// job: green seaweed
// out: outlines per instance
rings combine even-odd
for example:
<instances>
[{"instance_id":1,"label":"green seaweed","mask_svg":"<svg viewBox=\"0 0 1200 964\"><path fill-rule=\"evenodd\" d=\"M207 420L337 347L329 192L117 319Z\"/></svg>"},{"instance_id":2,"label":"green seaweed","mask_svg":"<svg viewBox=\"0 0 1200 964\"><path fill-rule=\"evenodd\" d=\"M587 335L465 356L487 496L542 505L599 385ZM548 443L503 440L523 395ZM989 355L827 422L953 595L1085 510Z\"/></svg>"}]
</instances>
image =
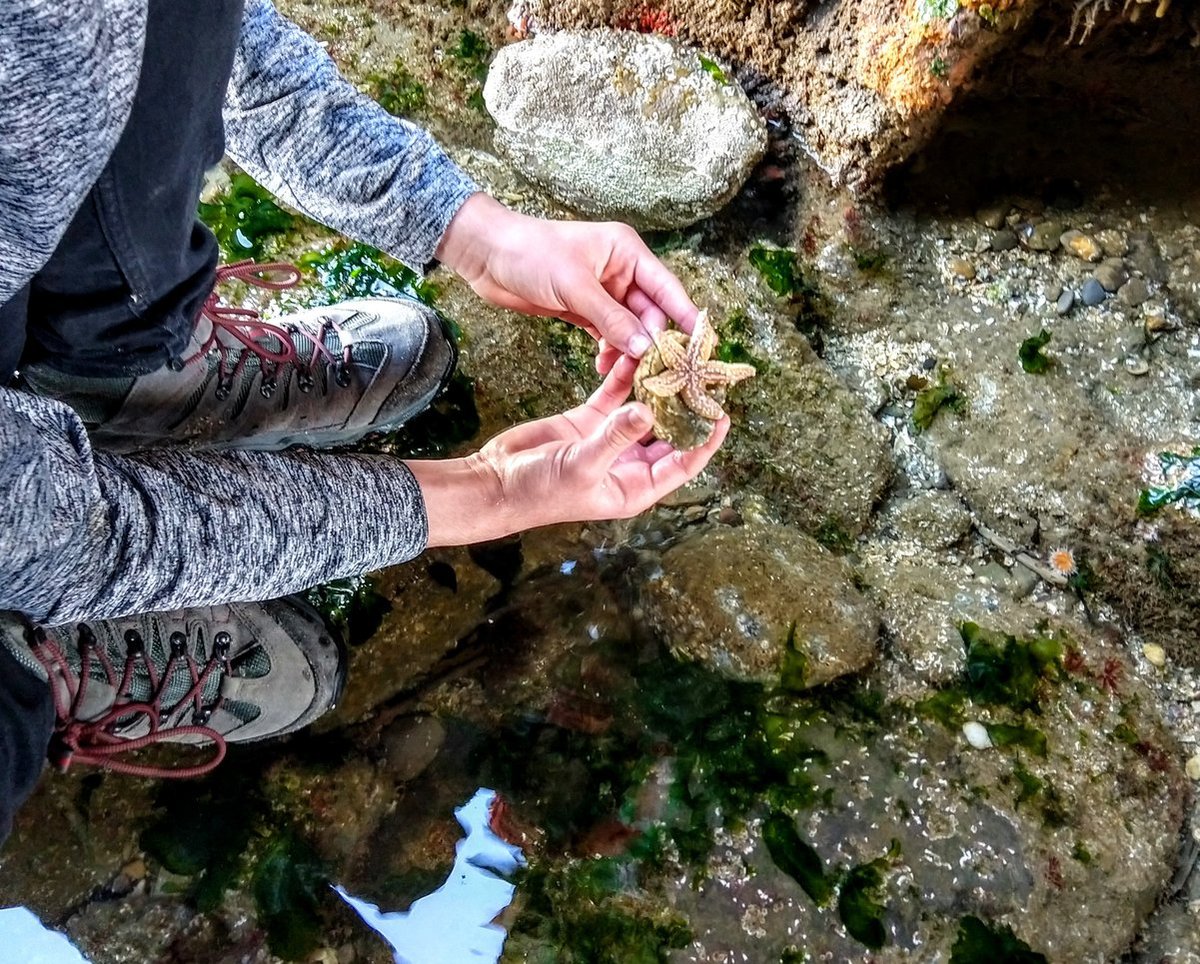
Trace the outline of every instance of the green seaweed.
<instances>
[{"instance_id":1,"label":"green seaweed","mask_svg":"<svg viewBox=\"0 0 1200 964\"><path fill-rule=\"evenodd\" d=\"M959 0L917 0L917 13L924 22L929 22L936 19L948 20L956 13L959 7Z\"/></svg>"},{"instance_id":2,"label":"green seaweed","mask_svg":"<svg viewBox=\"0 0 1200 964\"><path fill-rule=\"evenodd\" d=\"M1046 785L1044 781L1033 774L1018 761L1014 769L1014 776L1019 786L1018 792L1015 801L1015 806L1019 809L1021 804L1033 800L1042 792Z\"/></svg>"},{"instance_id":3,"label":"green seaweed","mask_svg":"<svg viewBox=\"0 0 1200 964\"><path fill-rule=\"evenodd\" d=\"M796 829L794 818L780 812L774 812L767 817L762 826L763 839L774 862L782 871L791 876L818 906L825 906L832 900L836 878L826 874L821 858L814 848L802 839Z\"/></svg>"},{"instance_id":4,"label":"green seaweed","mask_svg":"<svg viewBox=\"0 0 1200 964\"><path fill-rule=\"evenodd\" d=\"M1167 452L1159 452L1158 459L1162 473L1167 476L1177 472L1180 476L1177 482L1162 486L1151 486L1141 491L1137 505L1137 513L1142 516L1149 516L1172 504L1183 502L1194 505L1200 504L1200 446L1196 446L1189 455Z\"/></svg>"},{"instance_id":5,"label":"green seaweed","mask_svg":"<svg viewBox=\"0 0 1200 964\"><path fill-rule=\"evenodd\" d=\"M881 901L883 886L883 872L889 862L885 858L852 868L847 874L841 885L838 901L838 913L849 934L870 949L875 950L881 949L887 942L887 934L883 921L885 908Z\"/></svg>"},{"instance_id":6,"label":"green seaweed","mask_svg":"<svg viewBox=\"0 0 1200 964\"><path fill-rule=\"evenodd\" d=\"M371 246L356 242L342 241L320 250L307 252L299 257L295 263L315 281L313 296L306 306L317 306L355 298L408 296L432 307L438 294L437 288L405 265Z\"/></svg>"},{"instance_id":7,"label":"green seaweed","mask_svg":"<svg viewBox=\"0 0 1200 964\"><path fill-rule=\"evenodd\" d=\"M1054 360L1044 353L1044 348L1050 341L1052 336L1049 331L1042 329L1038 335L1027 338L1020 345L1018 351L1018 357L1024 372L1032 374L1043 374L1050 369Z\"/></svg>"},{"instance_id":8,"label":"green seaweed","mask_svg":"<svg viewBox=\"0 0 1200 964\"><path fill-rule=\"evenodd\" d=\"M1072 853L1072 857L1081 864L1085 866L1091 865L1094 861L1094 857L1082 841L1076 841Z\"/></svg>"},{"instance_id":9,"label":"green seaweed","mask_svg":"<svg viewBox=\"0 0 1200 964\"><path fill-rule=\"evenodd\" d=\"M799 691L806 690L808 683L808 655L806 649L796 646L796 622L793 621L789 628L784 647L781 666L781 676L780 685L784 690Z\"/></svg>"},{"instance_id":10,"label":"green seaweed","mask_svg":"<svg viewBox=\"0 0 1200 964\"><path fill-rule=\"evenodd\" d=\"M1146 544L1146 570L1156 585L1165 592L1173 596L1178 594L1181 590L1180 579L1173 557L1160 543L1152 541Z\"/></svg>"},{"instance_id":11,"label":"green seaweed","mask_svg":"<svg viewBox=\"0 0 1200 964\"><path fill-rule=\"evenodd\" d=\"M750 263L757 269L770 289L778 295L784 297L794 297L806 289L807 284L797 262L796 252L788 249L772 248L758 245L751 248L749 252Z\"/></svg>"},{"instance_id":12,"label":"green seaweed","mask_svg":"<svg viewBox=\"0 0 1200 964\"><path fill-rule=\"evenodd\" d=\"M427 96L425 88L402 63L397 62L389 72L382 74L373 74L368 79L369 91L372 97L386 110L393 115L403 117L411 117L423 111L427 104Z\"/></svg>"},{"instance_id":13,"label":"green seaweed","mask_svg":"<svg viewBox=\"0 0 1200 964\"><path fill-rule=\"evenodd\" d=\"M1042 731L1020 724L990 723L987 726L989 736L994 746L1001 748L1014 746L1023 748L1040 757L1045 757L1047 753L1047 738Z\"/></svg>"},{"instance_id":14,"label":"green seaweed","mask_svg":"<svg viewBox=\"0 0 1200 964\"><path fill-rule=\"evenodd\" d=\"M232 176L229 190L213 201L198 203L198 217L214 232L225 260L231 262L249 259L259 260L263 258L265 242L272 237L289 232L296 226L297 219L279 206L272 194L257 183L248 173L240 172Z\"/></svg>"},{"instance_id":15,"label":"green seaweed","mask_svg":"<svg viewBox=\"0 0 1200 964\"><path fill-rule=\"evenodd\" d=\"M1009 926L989 924L969 914L960 920L957 938L951 950L950 964L1048 964L1045 956L1032 950L1028 944L1016 937Z\"/></svg>"},{"instance_id":16,"label":"green seaweed","mask_svg":"<svg viewBox=\"0 0 1200 964\"><path fill-rule=\"evenodd\" d=\"M302 593L307 602L319 611L330 624L338 630L349 645L356 646L366 642L376 631L391 608L391 603L377 591L375 581L369 577L362 576L340 579L312 588Z\"/></svg>"},{"instance_id":17,"label":"green seaweed","mask_svg":"<svg viewBox=\"0 0 1200 964\"><path fill-rule=\"evenodd\" d=\"M539 864L517 874L516 882L523 901L521 913L513 924L502 961L546 960L567 964L666 964L669 950L684 948L692 937L685 921L635 893L626 883L621 861L606 858L584 861L572 860L556 866Z\"/></svg>"},{"instance_id":18,"label":"green seaweed","mask_svg":"<svg viewBox=\"0 0 1200 964\"><path fill-rule=\"evenodd\" d=\"M252 884L259 923L266 929L269 948L275 954L288 960L296 961L306 959L321 943L323 927L320 914L321 899L329 890L328 873L309 845L293 834L285 832L273 838L263 852L256 866Z\"/></svg>"},{"instance_id":19,"label":"green seaweed","mask_svg":"<svg viewBox=\"0 0 1200 964\"><path fill-rule=\"evenodd\" d=\"M985 629L972 622L965 622L958 627L967 650L966 671L968 693L973 700L982 704L1005 705L1017 710L1039 710L1043 682L1062 679L1061 661L1062 645L1058 640L1045 636L1023 638Z\"/></svg>"},{"instance_id":20,"label":"green seaweed","mask_svg":"<svg viewBox=\"0 0 1200 964\"><path fill-rule=\"evenodd\" d=\"M834 516L826 516L813 534L814 538L824 546L834 552L845 553L850 551L855 545L854 537L846 530L840 519Z\"/></svg>"},{"instance_id":21,"label":"green seaweed","mask_svg":"<svg viewBox=\"0 0 1200 964\"><path fill-rule=\"evenodd\" d=\"M480 80L485 78L487 70L487 61L491 54L491 46L483 36L469 29L462 29L458 37L456 44L448 50L449 54L469 69Z\"/></svg>"},{"instance_id":22,"label":"green seaweed","mask_svg":"<svg viewBox=\"0 0 1200 964\"><path fill-rule=\"evenodd\" d=\"M916 709L922 716L934 720L949 729L958 729L965 721L964 707L967 700L967 695L964 688L957 686L950 686L939 690L916 704Z\"/></svg>"},{"instance_id":23,"label":"green seaweed","mask_svg":"<svg viewBox=\"0 0 1200 964\"><path fill-rule=\"evenodd\" d=\"M595 378L594 355L594 341L583 330L561 319L552 318L547 320L547 344L551 351L561 362L565 370L578 379L585 379L591 382Z\"/></svg>"},{"instance_id":24,"label":"green seaweed","mask_svg":"<svg viewBox=\"0 0 1200 964\"><path fill-rule=\"evenodd\" d=\"M715 80L722 85L728 85L730 82L725 72L716 61L701 53L698 55L700 64L704 71L708 73Z\"/></svg>"},{"instance_id":25,"label":"green seaweed","mask_svg":"<svg viewBox=\"0 0 1200 964\"><path fill-rule=\"evenodd\" d=\"M849 252L858 270L865 274L872 275L880 273L888 262L888 254L878 249L850 246Z\"/></svg>"},{"instance_id":26,"label":"green seaweed","mask_svg":"<svg viewBox=\"0 0 1200 964\"><path fill-rule=\"evenodd\" d=\"M916 396L913 409L913 423L917 432L923 432L931 426L938 413L945 407L958 414L964 414L966 405L966 399L961 390L944 377L935 385L931 386L922 391Z\"/></svg>"},{"instance_id":27,"label":"green seaweed","mask_svg":"<svg viewBox=\"0 0 1200 964\"><path fill-rule=\"evenodd\" d=\"M940 79L944 79L948 76L949 70L948 66L945 60L939 56L935 56L930 65L930 72L933 77Z\"/></svg>"}]
</instances>

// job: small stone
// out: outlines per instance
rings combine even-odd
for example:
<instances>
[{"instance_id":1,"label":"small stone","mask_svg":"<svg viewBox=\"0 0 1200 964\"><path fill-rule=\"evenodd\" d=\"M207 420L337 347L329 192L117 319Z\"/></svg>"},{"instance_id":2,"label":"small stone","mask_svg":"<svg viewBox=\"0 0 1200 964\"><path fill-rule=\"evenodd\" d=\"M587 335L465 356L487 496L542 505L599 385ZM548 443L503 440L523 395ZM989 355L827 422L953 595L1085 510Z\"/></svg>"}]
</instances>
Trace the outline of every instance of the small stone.
<instances>
[{"instance_id":1,"label":"small stone","mask_svg":"<svg viewBox=\"0 0 1200 964\"><path fill-rule=\"evenodd\" d=\"M1128 251L1128 246L1125 234L1120 231L1108 229L1097 232L1096 239L1101 246L1105 255L1109 257L1123 257Z\"/></svg>"},{"instance_id":2,"label":"small stone","mask_svg":"<svg viewBox=\"0 0 1200 964\"><path fill-rule=\"evenodd\" d=\"M435 716L404 717L391 724L383 733L381 742L387 769L393 778L400 781L410 781L420 775L433 761L441 749L446 737L444 726Z\"/></svg>"},{"instance_id":3,"label":"small stone","mask_svg":"<svg viewBox=\"0 0 1200 964\"><path fill-rule=\"evenodd\" d=\"M1129 279L1129 273L1121 259L1116 258L1107 260L1096 269L1093 276L1103 287L1108 293L1113 293L1119 290Z\"/></svg>"},{"instance_id":4,"label":"small stone","mask_svg":"<svg viewBox=\"0 0 1200 964\"><path fill-rule=\"evenodd\" d=\"M1101 245L1092 237L1077 230L1071 230L1064 233L1060 240L1063 247L1070 253L1081 260L1092 263L1100 262L1103 257L1103 251Z\"/></svg>"},{"instance_id":5,"label":"small stone","mask_svg":"<svg viewBox=\"0 0 1200 964\"><path fill-rule=\"evenodd\" d=\"M1130 355L1125 360L1125 366L1128 372L1135 377L1139 377L1147 375L1150 370L1150 366L1147 360L1141 355Z\"/></svg>"},{"instance_id":6,"label":"small stone","mask_svg":"<svg viewBox=\"0 0 1200 964\"><path fill-rule=\"evenodd\" d=\"M948 270L954 275L967 281L971 281L975 279L976 275L976 270L974 266L968 259L960 257L956 257L949 260L947 264Z\"/></svg>"},{"instance_id":7,"label":"small stone","mask_svg":"<svg viewBox=\"0 0 1200 964\"><path fill-rule=\"evenodd\" d=\"M1006 218L1011 208L1008 203L987 206L976 212L976 219L983 225L994 230L1003 227Z\"/></svg>"},{"instance_id":8,"label":"small stone","mask_svg":"<svg viewBox=\"0 0 1200 964\"><path fill-rule=\"evenodd\" d=\"M1148 315L1144 324L1145 329L1148 334L1159 334L1169 332L1176 330L1176 326L1163 315L1159 313Z\"/></svg>"},{"instance_id":9,"label":"small stone","mask_svg":"<svg viewBox=\"0 0 1200 964\"><path fill-rule=\"evenodd\" d=\"M1087 278L1083 284L1080 293L1081 299L1085 305L1091 307L1099 305L1106 299L1107 293L1103 285L1095 278Z\"/></svg>"},{"instance_id":10,"label":"small stone","mask_svg":"<svg viewBox=\"0 0 1200 964\"><path fill-rule=\"evenodd\" d=\"M707 510L705 506L701 505L692 505L683 510L681 517L682 524L692 524L697 523L703 520L707 517Z\"/></svg>"},{"instance_id":11,"label":"small stone","mask_svg":"<svg viewBox=\"0 0 1200 964\"><path fill-rule=\"evenodd\" d=\"M996 252L1003 252L1011 250L1017 246L1018 242L1017 235L1012 230L1006 229L1002 229L994 232L991 237L990 242L991 249Z\"/></svg>"},{"instance_id":12,"label":"small stone","mask_svg":"<svg viewBox=\"0 0 1200 964\"><path fill-rule=\"evenodd\" d=\"M1166 655L1163 647L1156 644L1145 644L1142 648L1143 655L1149 663L1155 667L1160 669L1164 667L1166 662Z\"/></svg>"},{"instance_id":13,"label":"small stone","mask_svg":"<svg viewBox=\"0 0 1200 964\"><path fill-rule=\"evenodd\" d=\"M962 732L968 743L975 749L987 749L993 746L987 728L982 724L976 721L967 721L962 726Z\"/></svg>"},{"instance_id":14,"label":"small stone","mask_svg":"<svg viewBox=\"0 0 1200 964\"><path fill-rule=\"evenodd\" d=\"M1147 301L1150 297L1150 292L1147 284L1142 278L1133 278L1121 288L1120 295L1123 302L1132 307L1136 307Z\"/></svg>"},{"instance_id":15,"label":"small stone","mask_svg":"<svg viewBox=\"0 0 1200 964\"><path fill-rule=\"evenodd\" d=\"M717 520L719 524L730 526L738 526L743 524L743 516L734 508L727 506L721 508L717 516Z\"/></svg>"},{"instance_id":16,"label":"small stone","mask_svg":"<svg viewBox=\"0 0 1200 964\"><path fill-rule=\"evenodd\" d=\"M1047 252L1056 250L1060 244L1060 239L1064 231L1063 225L1059 222L1053 221L1046 221L1035 225L1027 224L1021 228L1020 237L1028 249L1036 251Z\"/></svg>"},{"instance_id":17,"label":"small stone","mask_svg":"<svg viewBox=\"0 0 1200 964\"><path fill-rule=\"evenodd\" d=\"M1075 298L1074 292L1070 288L1064 289L1057 299L1055 306L1056 311L1058 315L1063 316L1069 313L1074 304Z\"/></svg>"},{"instance_id":18,"label":"small stone","mask_svg":"<svg viewBox=\"0 0 1200 964\"><path fill-rule=\"evenodd\" d=\"M1185 767L1185 771L1188 778L1194 781L1200 781L1200 754L1196 754L1187 760Z\"/></svg>"}]
</instances>

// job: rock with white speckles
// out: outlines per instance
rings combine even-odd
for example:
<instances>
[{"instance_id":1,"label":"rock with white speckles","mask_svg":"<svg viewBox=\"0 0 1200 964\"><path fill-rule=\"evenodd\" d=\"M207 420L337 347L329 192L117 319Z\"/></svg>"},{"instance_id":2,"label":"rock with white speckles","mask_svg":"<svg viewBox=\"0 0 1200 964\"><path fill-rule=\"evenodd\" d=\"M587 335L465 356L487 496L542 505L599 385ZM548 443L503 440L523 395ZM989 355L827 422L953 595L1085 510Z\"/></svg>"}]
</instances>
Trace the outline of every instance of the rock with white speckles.
<instances>
[{"instance_id":1,"label":"rock with white speckles","mask_svg":"<svg viewBox=\"0 0 1200 964\"><path fill-rule=\"evenodd\" d=\"M641 586L642 606L649 622L678 656L699 662L732 679L777 684L782 678L789 689L809 688L863 668L876 657L879 620L873 605L855 588L850 566L812 539L786 526L748 526L709 530L676 545L662 557L662 574Z\"/></svg>"},{"instance_id":2,"label":"rock with white speckles","mask_svg":"<svg viewBox=\"0 0 1200 964\"><path fill-rule=\"evenodd\" d=\"M643 228L667 229L685 226L714 213L733 197L766 149L766 126L742 89L732 80L715 77L701 63L697 52L665 37L626 31L593 30L544 34L500 50L490 68L484 90L485 104L497 123L496 145L519 169L561 201L589 216L624 220Z\"/></svg>"}]
</instances>

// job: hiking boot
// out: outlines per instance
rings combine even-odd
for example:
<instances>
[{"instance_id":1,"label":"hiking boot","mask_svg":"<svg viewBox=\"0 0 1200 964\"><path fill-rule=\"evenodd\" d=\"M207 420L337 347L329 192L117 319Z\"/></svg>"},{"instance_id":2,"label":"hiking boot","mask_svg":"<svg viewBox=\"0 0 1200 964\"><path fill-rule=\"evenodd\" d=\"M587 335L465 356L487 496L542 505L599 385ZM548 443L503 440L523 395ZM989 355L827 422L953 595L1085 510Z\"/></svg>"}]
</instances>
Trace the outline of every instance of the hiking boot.
<instances>
[{"instance_id":1,"label":"hiking boot","mask_svg":"<svg viewBox=\"0 0 1200 964\"><path fill-rule=\"evenodd\" d=\"M457 358L454 342L436 311L408 298L363 298L294 313L272 323L263 322L254 310L220 305L214 290L202 307L188 347L170 366L136 377L84 378L57 371L45 363L31 366L22 372L28 389L66 402L81 415L95 446L120 453L165 446L200 450L231 448L273 451L298 443L323 448L353 442L368 433L393 430L426 407L450 376ZM299 273L292 265L243 262L218 268L217 283L231 278L275 291L298 283Z\"/></svg>"},{"instance_id":2,"label":"hiking boot","mask_svg":"<svg viewBox=\"0 0 1200 964\"><path fill-rule=\"evenodd\" d=\"M295 597L270 602L227 605L39 628L16 614L0 614L0 641L26 669L50 683L57 717L48 756L61 771L73 763L93 764L127 774L157 777L188 777L208 772L224 758L227 743L256 741L289 733L311 722L335 705L345 678L346 647L315 610ZM201 764L162 768L119 759L119 755L162 741L212 746L211 756Z\"/></svg>"}]
</instances>

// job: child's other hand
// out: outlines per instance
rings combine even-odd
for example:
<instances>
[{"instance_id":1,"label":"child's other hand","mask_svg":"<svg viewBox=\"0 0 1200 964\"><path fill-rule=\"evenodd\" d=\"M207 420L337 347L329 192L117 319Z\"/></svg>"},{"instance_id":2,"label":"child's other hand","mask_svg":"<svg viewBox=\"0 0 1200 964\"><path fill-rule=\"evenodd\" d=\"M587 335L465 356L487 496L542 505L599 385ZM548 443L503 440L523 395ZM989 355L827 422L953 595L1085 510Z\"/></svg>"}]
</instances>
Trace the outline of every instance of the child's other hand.
<instances>
[{"instance_id":1,"label":"child's other hand","mask_svg":"<svg viewBox=\"0 0 1200 964\"><path fill-rule=\"evenodd\" d=\"M637 361L626 356L618 360L601 386L585 404L558 415L518 425L490 440L473 458L476 470L493 476L500 502L511 516L514 530L560 522L623 518L637 515L700 473L722 442L730 425L727 417L718 422L710 439L700 448L682 453L663 441L642 442L652 425L652 414L642 403L622 404L629 394Z\"/></svg>"},{"instance_id":2,"label":"child's other hand","mask_svg":"<svg viewBox=\"0 0 1200 964\"><path fill-rule=\"evenodd\" d=\"M596 369L606 374L622 353L639 359L651 345L653 332L664 330L668 317L689 332L698 311L677 278L655 256L632 228L624 224L544 220L515 213L481 192L468 199L450 223L437 250L437 257L469 282L479 296L495 305L528 314L562 317L589 332L600 343Z\"/></svg>"}]
</instances>

